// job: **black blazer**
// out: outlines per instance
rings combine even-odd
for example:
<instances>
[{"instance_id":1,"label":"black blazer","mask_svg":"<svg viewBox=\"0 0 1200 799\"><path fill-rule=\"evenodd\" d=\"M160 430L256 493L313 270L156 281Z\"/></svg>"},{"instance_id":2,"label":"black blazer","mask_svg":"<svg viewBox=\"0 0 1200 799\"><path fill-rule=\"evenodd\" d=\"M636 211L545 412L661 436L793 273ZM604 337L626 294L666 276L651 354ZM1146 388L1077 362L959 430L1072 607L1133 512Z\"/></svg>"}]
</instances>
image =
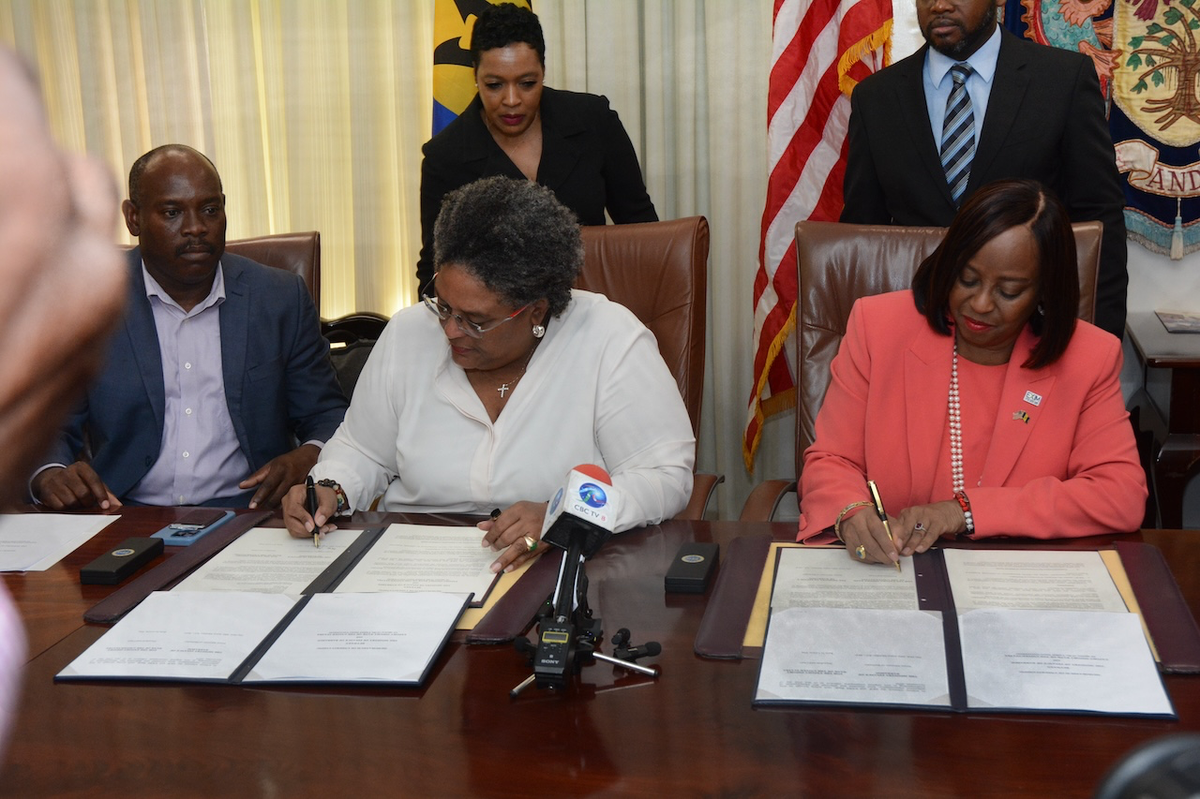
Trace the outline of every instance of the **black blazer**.
<instances>
[{"instance_id":1,"label":"black blazer","mask_svg":"<svg viewBox=\"0 0 1200 799\"><path fill-rule=\"evenodd\" d=\"M573 211L583 225L604 225L606 208L615 223L657 221L658 217L645 186L635 150L618 117L604 96L556 90L545 86L540 105L543 143L537 182L551 189L562 203ZM416 272L422 293L433 274L433 228L444 194L485 176L502 175L520 179L525 177L492 138L481 117L482 103L477 94L471 104L450 124L423 146L421 189L422 248Z\"/></svg>"},{"instance_id":2,"label":"black blazer","mask_svg":"<svg viewBox=\"0 0 1200 799\"><path fill-rule=\"evenodd\" d=\"M996 71L966 194L1002 177L1039 179L1059 196L1074 221L1100 220L1104 225L1096 304L1096 324L1120 337L1124 327L1128 275L1123 193L1096 73L1091 60L1079 54L1022 40L1002 29ZM860 82L851 96L848 158L844 184L845 205L842 222L922 226L948 226L956 212L940 162L936 137L930 127L922 80L927 47Z\"/></svg>"}]
</instances>

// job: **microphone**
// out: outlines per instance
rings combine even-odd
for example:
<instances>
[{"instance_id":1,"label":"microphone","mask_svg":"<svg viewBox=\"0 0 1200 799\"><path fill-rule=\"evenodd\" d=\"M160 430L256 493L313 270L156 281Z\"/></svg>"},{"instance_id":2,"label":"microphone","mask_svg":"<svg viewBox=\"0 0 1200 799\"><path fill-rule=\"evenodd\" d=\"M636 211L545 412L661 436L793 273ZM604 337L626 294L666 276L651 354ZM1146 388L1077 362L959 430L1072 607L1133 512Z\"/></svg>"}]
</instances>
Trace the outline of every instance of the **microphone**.
<instances>
[{"instance_id":1,"label":"microphone","mask_svg":"<svg viewBox=\"0 0 1200 799\"><path fill-rule=\"evenodd\" d=\"M590 558L614 532L619 508L619 492L612 484L611 476L602 468L593 464L583 464L573 468L548 507L542 530L542 541L566 550L571 548L577 537L583 558Z\"/></svg>"},{"instance_id":2,"label":"microphone","mask_svg":"<svg viewBox=\"0 0 1200 799\"><path fill-rule=\"evenodd\" d=\"M626 628L620 628L611 637L610 641L614 649L613 654L616 658L625 661L635 661L641 657L654 657L661 653L662 649L660 643L651 641L641 646L630 646L630 631Z\"/></svg>"},{"instance_id":3,"label":"microphone","mask_svg":"<svg viewBox=\"0 0 1200 799\"><path fill-rule=\"evenodd\" d=\"M573 468L548 507L542 530L542 541L565 550L552 600L552 614L539 623L538 643L533 664L537 687L563 688L568 674L578 669L577 639L581 637L594 639L599 637L598 620L593 620L586 601L587 581L583 566L585 560L593 555L613 533L619 504L618 495L606 470L595 465L585 464Z\"/></svg>"},{"instance_id":4,"label":"microphone","mask_svg":"<svg viewBox=\"0 0 1200 799\"><path fill-rule=\"evenodd\" d=\"M641 646L627 647L623 647L615 651L613 655L622 660L628 660L633 661L643 657L653 657L659 655L662 650L661 645L657 642L651 641Z\"/></svg>"}]
</instances>

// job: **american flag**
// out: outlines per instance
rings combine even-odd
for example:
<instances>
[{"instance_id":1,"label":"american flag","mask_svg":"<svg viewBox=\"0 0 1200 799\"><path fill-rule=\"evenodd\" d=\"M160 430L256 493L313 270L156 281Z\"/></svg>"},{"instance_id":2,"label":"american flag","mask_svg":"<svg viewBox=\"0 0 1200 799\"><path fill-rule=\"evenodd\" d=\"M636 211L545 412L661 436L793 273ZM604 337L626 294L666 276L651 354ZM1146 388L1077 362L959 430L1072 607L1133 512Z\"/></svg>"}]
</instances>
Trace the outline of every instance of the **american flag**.
<instances>
[{"instance_id":1,"label":"american flag","mask_svg":"<svg viewBox=\"0 0 1200 799\"><path fill-rule=\"evenodd\" d=\"M797 283L794 225L801 219L837 221L843 205L842 187L850 91L859 80L890 62L891 0L774 0L772 65L768 90L768 141L769 179L762 223L758 265L753 293L755 311L754 378L742 451L748 471L752 469L765 418L796 406L795 379L784 350L794 327Z\"/></svg>"}]
</instances>

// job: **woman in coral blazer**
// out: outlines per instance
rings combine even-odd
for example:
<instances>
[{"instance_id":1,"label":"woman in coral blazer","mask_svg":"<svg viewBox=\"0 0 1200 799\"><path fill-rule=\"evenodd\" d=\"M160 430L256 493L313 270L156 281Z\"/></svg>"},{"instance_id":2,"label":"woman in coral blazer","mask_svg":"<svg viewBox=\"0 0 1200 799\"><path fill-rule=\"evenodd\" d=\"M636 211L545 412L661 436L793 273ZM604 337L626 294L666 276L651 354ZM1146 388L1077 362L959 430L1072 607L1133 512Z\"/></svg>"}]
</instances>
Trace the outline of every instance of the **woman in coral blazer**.
<instances>
[{"instance_id":1,"label":"woman in coral blazer","mask_svg":"<svg viewBox=\"0 0 1200 799\"><path fill-rule=\"evenodd\" d=\"M938 249L918 267L912 290L859 299L851 312L845 337L831 367L831 382L816 423L816 438L803 459L799 540L810 544L842 539L852 558L885 563L925 550L943 535L1069 537L1138 529L1148 492L1118 381L1122 359L1119 339L1075 317L1079 294L1074 240L1066 212L1057 198L1036 181L999 181L980 190L959 212ZM874 480L890 513L891 539L869 504L868 479Z\"/></svg>"}]
</instances>

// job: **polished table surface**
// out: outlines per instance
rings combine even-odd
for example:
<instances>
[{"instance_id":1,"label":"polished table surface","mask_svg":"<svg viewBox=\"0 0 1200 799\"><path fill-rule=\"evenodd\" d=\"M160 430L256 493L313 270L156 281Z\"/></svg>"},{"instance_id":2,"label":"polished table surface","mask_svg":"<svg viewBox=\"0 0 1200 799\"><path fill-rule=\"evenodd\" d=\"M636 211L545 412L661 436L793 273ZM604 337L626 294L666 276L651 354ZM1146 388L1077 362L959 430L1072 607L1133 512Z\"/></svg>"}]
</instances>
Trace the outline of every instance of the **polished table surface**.
<instances>
[{"instance_id":1,"label":"polished table surface","mask_svg":"<svg viewBox=\"0 0 1200 799\"><path fill-rule=\"evenodd\" d=\"M112 589L78 584L78 568L126 536L147 535L171 520L171 511L137 508L48 572L4 575L28 625L31 645L22 704L0 778L0 796L52 797L631 796L1089 796L1108 767L1131 747L1164 734L1200 730L1200 676L1166 676L1179 722L1085 716L953 714L944 712L826 708L755 709L751 706L758 661L711 661L693 655L693 642L707 597L664 594L663 572L680 544L691 539L726 544L738 535L765 533L788 539L793 525L673 522L615 537L588 565L591 604L608 633L629 626L636 644L658 639L663 647L659 680L621 674L608 664L591 665L564 694L530 688L515 701L507 693L530 672L510 646L474 646L453 638L423 689L259 688L189 684L54 684L52 677L107 629L82 623L82 613ZM1200 611L1200 533L1145 530L1142 539L1163 549L1193 613ZM1089 539L1080 546L1101 546L1104 539Z\"/></svg>"}]
</instances>

